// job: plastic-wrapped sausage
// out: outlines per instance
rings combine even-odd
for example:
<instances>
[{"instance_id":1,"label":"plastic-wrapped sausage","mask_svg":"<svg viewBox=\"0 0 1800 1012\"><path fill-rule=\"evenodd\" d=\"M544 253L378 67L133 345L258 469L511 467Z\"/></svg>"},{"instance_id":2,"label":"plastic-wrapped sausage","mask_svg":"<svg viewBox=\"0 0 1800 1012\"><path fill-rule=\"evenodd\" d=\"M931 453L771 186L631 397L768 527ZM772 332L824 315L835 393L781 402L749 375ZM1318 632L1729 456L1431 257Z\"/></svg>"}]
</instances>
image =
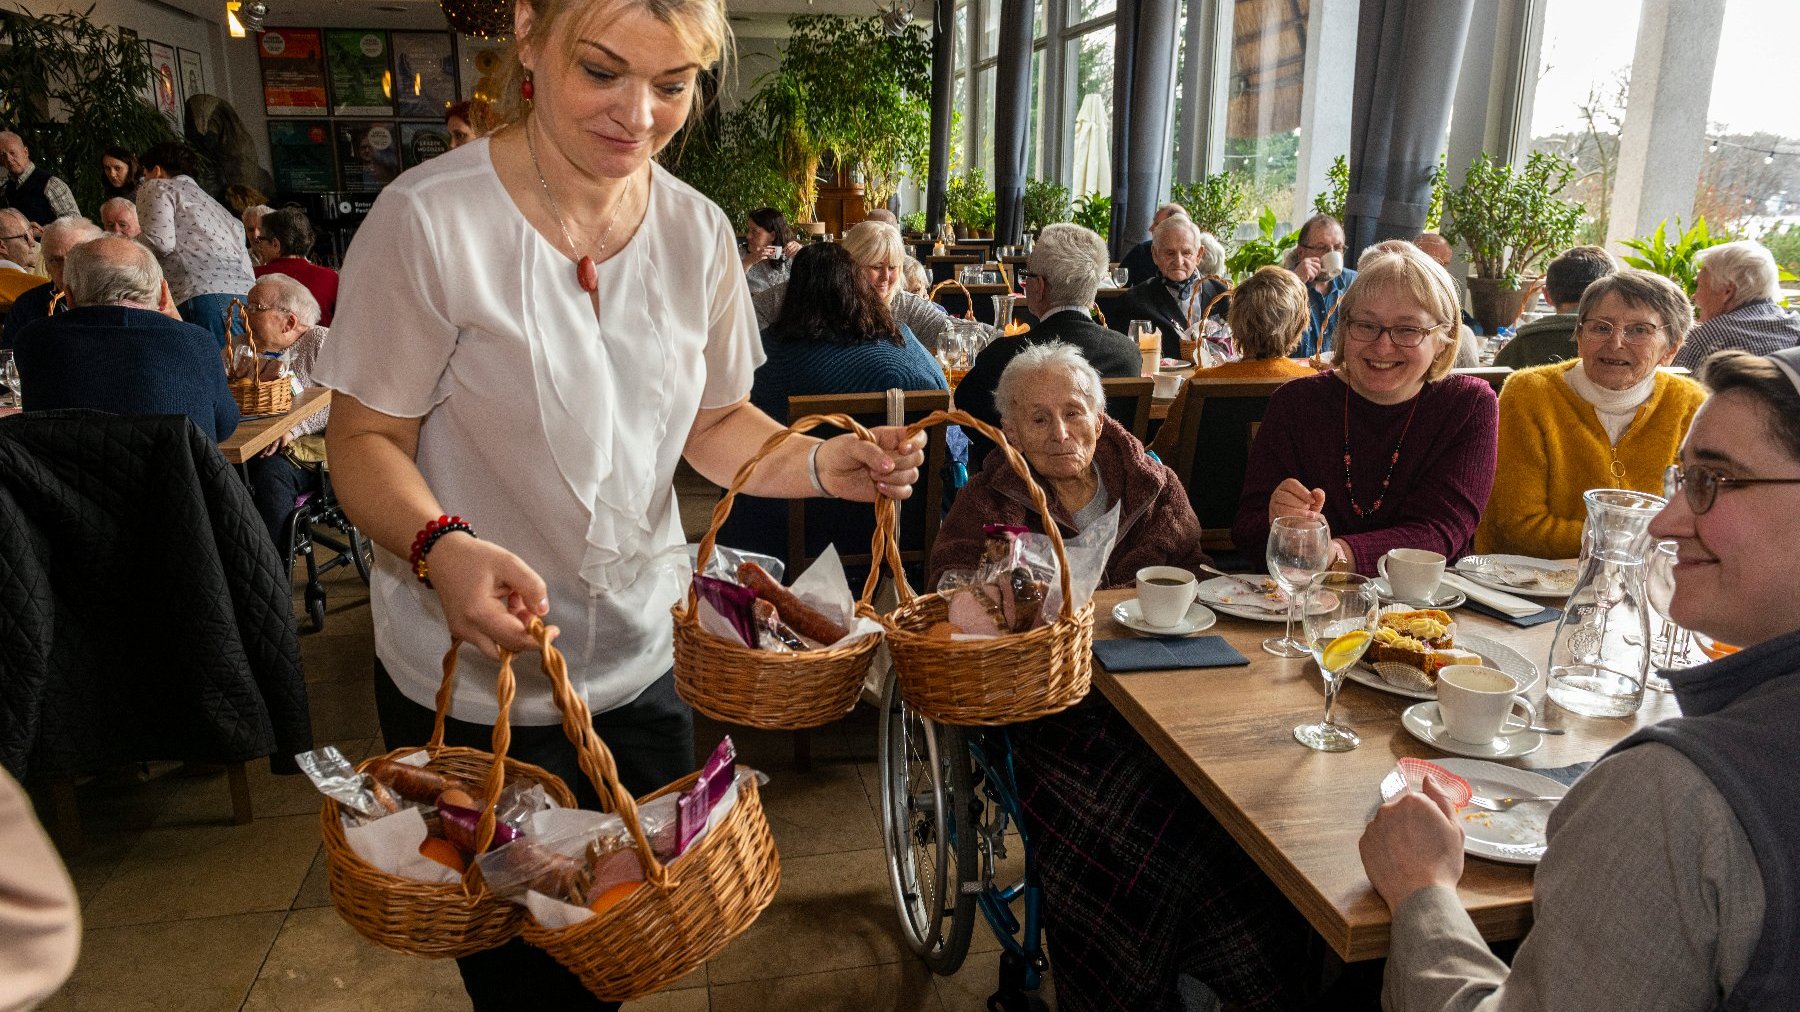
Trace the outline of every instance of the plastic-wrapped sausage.
<instances>
[{"instance_id":1,"label":"plastic-wrapped sausage","mask_svg":"<svg viewBox=\"0 0 1800 1012\"><path fill-rule=\"evenodd\" d=\"M739 565L735 574L739 583L755 592L758 597L774 605L783 621L796 633L823 645L833 644L847 636L848 630L832 619L804 602L776 580L757 563L746 561Z\"/></svg>"},{"instance_id":2,"label":"plastic-wrapped sausage","mask_svg":"<svg viewBox=\"0 0 1800 1012\"><path fill-rule=\"evenodd\" d=\"M443 775L430 770L387 759L375 759L364 768L364 772L407 800L432 805L444 791L454 789L468 792L468 785L456 777Z\"/></svg>"}]
</instances>

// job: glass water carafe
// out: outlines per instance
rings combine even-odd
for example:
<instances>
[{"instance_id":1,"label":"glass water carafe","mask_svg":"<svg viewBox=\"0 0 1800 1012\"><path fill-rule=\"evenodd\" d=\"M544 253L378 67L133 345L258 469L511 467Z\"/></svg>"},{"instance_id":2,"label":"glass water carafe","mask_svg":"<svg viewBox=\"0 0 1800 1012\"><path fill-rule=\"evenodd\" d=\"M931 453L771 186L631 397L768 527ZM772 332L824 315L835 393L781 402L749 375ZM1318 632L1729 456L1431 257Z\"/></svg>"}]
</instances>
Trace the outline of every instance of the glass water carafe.
<instances>
[{"instance_id":1,"label":"glass water carafe","mask_svg":"<svg viewBox=\"0 0 1800 1012\"><path fill-rule=\"evenodd\" d=\"M1578 578L1556 630L1549 656L1547 694L1552 701L1566 710L1589 716L1610 717L1631 715L1640 708L1651 661L1650 611L1644 575L1652 543L1646 528L1665 502L1661 497L1629 490L1595 489L1583 495L1588 513Z\"/></svg>"}]
</instances>

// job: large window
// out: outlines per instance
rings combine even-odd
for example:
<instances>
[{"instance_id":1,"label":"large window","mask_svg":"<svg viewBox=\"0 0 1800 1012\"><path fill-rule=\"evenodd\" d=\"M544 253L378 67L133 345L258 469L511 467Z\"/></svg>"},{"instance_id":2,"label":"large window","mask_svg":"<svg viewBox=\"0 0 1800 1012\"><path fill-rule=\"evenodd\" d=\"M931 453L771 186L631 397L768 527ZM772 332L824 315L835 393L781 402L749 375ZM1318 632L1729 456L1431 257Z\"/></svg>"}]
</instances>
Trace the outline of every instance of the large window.
<instances>
[{"instance_id":1,"label":"large window","mask_svg":"<svg viewBox=\"0 0 1800 1012\"><path fill-rule=\"evenodd\" d=\"M1619 137L1624 117L1641 10L1641 0L1547 0L1531 126L1533 149L1554 152L1572 160L1579 171L1569 196L1588 210L1581 241L1598 244L1605 241L1618 166Z\"/></svg>"},{"instance_id":2,"label":"large window","mask_svg":"<svg viewBox=\"0 0 1800 1012\"><path fill-rule=\"evenodd\" d=\"M1073 195L1078 197L1111 191L1112 126L1114 63L1114 29L1109 25L1088 32L1066 43L1069 62L1075 67L1072 131L1072 156L1068 184Z\"/></svg>"},{"instance_id":3,"label":"large window","mask_svg":"<svg viewBox=\"0 0 1800 1012\"><path fill-rule=\"evenodd\" d=\"M1707 147L1695 202L1695 215L1704 215L1712 227L1727 226L1736 231L1765 238L1792 228L1794 238L1770 244L1781 248L1784 263L1800 255L1800 105L1796 105L1791 34L1771 30L1771 26L1792 23L1792 0L1731 0L1726 9L1709 105Z\"/></svg>"},{"instance_id":4,"label":"large window","mask_svg":"<svg viewBox=\"0 0 1800 1012\"><path fill-rule=\"evenodd\" d=\"M1245 175L1256 193L1255 203L1278 209L1292 208L1296 182L1309 0L1246 2L1239 0L1234 11L1224 168Z\"/></svg>"}]
</instances>

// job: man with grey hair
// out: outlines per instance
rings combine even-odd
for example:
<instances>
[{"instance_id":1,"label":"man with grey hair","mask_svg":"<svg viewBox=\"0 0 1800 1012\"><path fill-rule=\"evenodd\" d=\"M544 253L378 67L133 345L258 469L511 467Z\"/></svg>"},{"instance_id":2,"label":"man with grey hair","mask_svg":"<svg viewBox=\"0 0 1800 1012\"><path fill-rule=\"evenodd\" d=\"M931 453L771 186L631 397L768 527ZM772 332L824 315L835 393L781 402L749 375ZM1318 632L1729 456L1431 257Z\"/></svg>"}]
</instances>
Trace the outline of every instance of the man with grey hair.
<instances>
[{"instance_id":1,"label":"man with grey hair","mask_svg":"<svg viewBox=\"0 0 1800 1012\"><path fill-rule=\"evenodd\" d=\"M1315 214L1299 227L1296 245L1284 255L1283 266L1293 272L1306 284L1311 318L1307 329L1291 357L1310 358L1332 347L1337 323L1335 308L1358 273L1345 265L1345 233L1340 222L1329 214Z\"/></svg>"},{"instance_id":2,"label":"man with grey hair","mask_svg":"<svg viewBox=\"0 0 1800 1012\"><path fill-rule=\"evenodd\" d=\"M1108 266L1106 245L1095 232L1070 222L1045 226L1018 277L1029 309L1037 321L1025 335L993 341L978 356L955 392L957 407L996 427L1000 424L993 393L1007 364L1019 353L1036 344L1058 340L1077 348L1103 377L1137 377L1143 361L1135 344L1126 336L1093 322L1089 308ZM972 431L969 464L975 471L994 444Z\"/></svg>"},{"instance_id":3,"label":"man with grey hair","mask_svg":"<svg viewBox=\"0 0 1800 1012\"><path fill-rule=\"evenodd\" d=\"M1672 361L1674 365L1696 369L1713 353L1730 347L1763 356L1800 344L1800 317L1776 304L1782 296L1779 286L1779 270L1770 251L1754 240L1739 240L1701 250L1696 257L1699 268L1693 300L1700 320Z\"/></svg>"},{"instance_id":4,"label":"man with grey hair","mask_svg":"<svg viewBox=\"0 0 1800 1012\"><path fill-rule=\"evenodd\" d=\"M31 322L67 308L66 299L57 298L63 291L64 264L67 253L75 246L104 234L98 226L82 217L63 217L44 227L41 248L42 261L51 279L19 295L0 328L0 349L10 348L19 331Z\"/></svg>"},{"instance_id":5,"label":"man with grey hair","mask_svg":"<svg viewBox=\"0 0 1800 1012\"><path fill-rule=\"evenodd\" d=\"M1122 308L1115 313L1117 325L1122 326L1129 320L1151 320L1162 334L1162 357L1182 358L1181 338L1197 339L1201 336L1195 326L1206 316L1225 316L1229 299L1214 300L1227 291L1226 283L1208 276L1217 274L1223 267L1224 249L1216 237L1202 231L1185 215L1171 215L1153 230L1152 255L1158 274L1132 288Z\"/></svg>"},{"instance_id":6,"label":"man with grey hair","mask_svg":"<svg viewBox=\"0 0 1800 1012\"><path fill-rule=\"evenodd\" d=\"M296 392L313 385L311 370L329 331L318 323L322 310L312 293L301 281L280 272L264 273L249 292L247 304L249 328L258 350L274 360L265 363L265 378L273 378L283 364L287 366ZM330 414L327 408L286 433L247 466L254 501L278 550L287 554L292 541L288 525L300 496L320 487L319 471L310 465L324 460L323 434Z\"/></svg>"},{"instance_id":7,"label":"man with grey hair","mask_svg":"<svg viewBox=\"0 0 1800 1012\"><path fill-rule=\"evenodd\" d=\"M0 208L0 310L7 310L19 296L43 283L45 277L34 270L38 240L37 228L19 211L11 208Z\"/></svg>"},{"instance_id":8,"label":"man with grey hair","mask_svg":"<svg viewBox=\"0 0 1800 1012\"><path fill-rule=\"evenodd\" d=\"M38 169L32 161L28 147L19 135L10 131L0 131L0 163L6 168L6 181L0 188L0 197L8 206L19 210L34 223L44 226L59 217L80 215L80 209L68 186L60 179Z\"/></svg>"},{"instance_id":9,"label":"man with grey hair","mask_svg":"<svg viewBox=\"0 0 1800 1012\"><path fill-rule=\"evenodd\" d=\"M100 207L100 225L108 233L126 238L136 238L141 232L136 206L132 200L124 197L115 197L107 200Z\"/></svg>"},{"instance_id":10,"label":"man with grey hair","mask_svg":"<svg viewBox=\"0 0 1800 1012\"><path fill-rule=\"evenodd\" d=\"M239 417L214 340L206 329L180 321L155 256L136 242L105 235L69 249L63 271L71 310L27 324L18 336L14 355L20 374L25 412L81 407L124 415L186 414L212 440L222 439L235 430Z\"/></svg>"},{"instance_id":11,"label":"man with grey hair","mask_svg":"<svg viewBox=\"0 0 1800 1012\"><path fill-rule=\"evenodd\" d=\"M1136 286L1155 277L1159 271L1153 257L1153 245L1156 229L1169 219L1176 216L1187 218L1189 212L1179 203L1163 203L1154 212L1149 231L1151 237L1140 242L1125 254L1119 264L1128 271L1127 286Z\"/></svg>"}]
</instances>

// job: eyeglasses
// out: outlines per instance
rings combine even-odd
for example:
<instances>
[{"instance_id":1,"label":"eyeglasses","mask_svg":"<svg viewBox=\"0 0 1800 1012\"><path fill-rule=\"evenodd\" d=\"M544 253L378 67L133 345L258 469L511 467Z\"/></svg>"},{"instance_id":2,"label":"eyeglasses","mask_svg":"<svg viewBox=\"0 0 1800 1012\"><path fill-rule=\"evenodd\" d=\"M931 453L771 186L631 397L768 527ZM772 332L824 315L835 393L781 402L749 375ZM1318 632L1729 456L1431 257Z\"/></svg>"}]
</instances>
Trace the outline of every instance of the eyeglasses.
<instances>
[{"instance_id":1,"label":"eyeglasses","mask_svg":"<svg viewBox=\"0 0 1800 1012\"><path fill-rule=\"evenodd\" d=\"M1692 465L1684 469L1679 465L1669 465L1664 472L1664 497L1672 500L1678 491L1683 491L1690 509L1696 515L1703 515L1711 509L1721 488L1761 484L1800 484L1800 478L1769 478L1724 476L1704 465Z\"/></svg>"},{"instance_id":2,"label":"eyeglasses","mask_svg":"<svg viewBox=\"0 0 1800 1012\"><path fill-rule=\"evenodd\" d=\"M1028 280L1040 278L1041 274L1020 268L1015 270L1015 274L1017 281L1021 284Z\"/></svg>"},{"instance_id":3,"label":"eyeglasses","mask_svg":"<svg viewBox=\"0 0 1800 1012\"><path fill-rule=\"evenodd\" d=\"M253 302L246 303L247 312L254 313L276 310L280 308L274 304L270 304Z\"/></svg>"},{"instance_id":4,"label":"eyeglasses","mask_svg":"<svg viewBox=\"0 0 1800 1012\"><path fill-rule=\"evenodd\" d=\"M8 242L16 240L29 238L30 232L7 236L0 236L0 242Z\"/></svg>"},{"instance_id":5,"label":"eyeglasses","mask_svg":"<svg viewBox=\"0 0 1800 1012\"><path fill-rule=\"evenodd\" d=\"M1301 250L1307 250L1323 252L1343 252L1347 249L1344 243L1338 243L1330 245L1325 245L1309 243L1298 243L1297 248Z\"/></svg>"},{"instance_id":6,"label":"eyeglasses","mask_svg":"<svg viewBox=\"0 0 1800 1012\"><path fill-rule=\"evenodd\" d=\"M1622 334L1624 341L1630 344L1641 344L1647 342L1658 332L1667 329L1667 325L1653 325L1645 323L1637 323L1621 326L1605 320L1582 320L1581 327L1585 334L1602 341L1609 341L1617 334Z\"/></svg>"},{"instance_id":7,"label":"eyeglasses","mask_svg":"<svg viewBox=\"0 0 1800 1012\"><path fill-rule=\"evenodd\" d=\"M1423 328L1409 325L1395 326L1383 326L1371 321L1356 320L1347 322L1345 330L1352 339L1367 343L1372 343L1379 340L1383 334L1388 335L1396 346L1404 348L1411 348L1420 346L1427 336L1446 325L1441 324Z\"/></svg>"}]
</instances>

